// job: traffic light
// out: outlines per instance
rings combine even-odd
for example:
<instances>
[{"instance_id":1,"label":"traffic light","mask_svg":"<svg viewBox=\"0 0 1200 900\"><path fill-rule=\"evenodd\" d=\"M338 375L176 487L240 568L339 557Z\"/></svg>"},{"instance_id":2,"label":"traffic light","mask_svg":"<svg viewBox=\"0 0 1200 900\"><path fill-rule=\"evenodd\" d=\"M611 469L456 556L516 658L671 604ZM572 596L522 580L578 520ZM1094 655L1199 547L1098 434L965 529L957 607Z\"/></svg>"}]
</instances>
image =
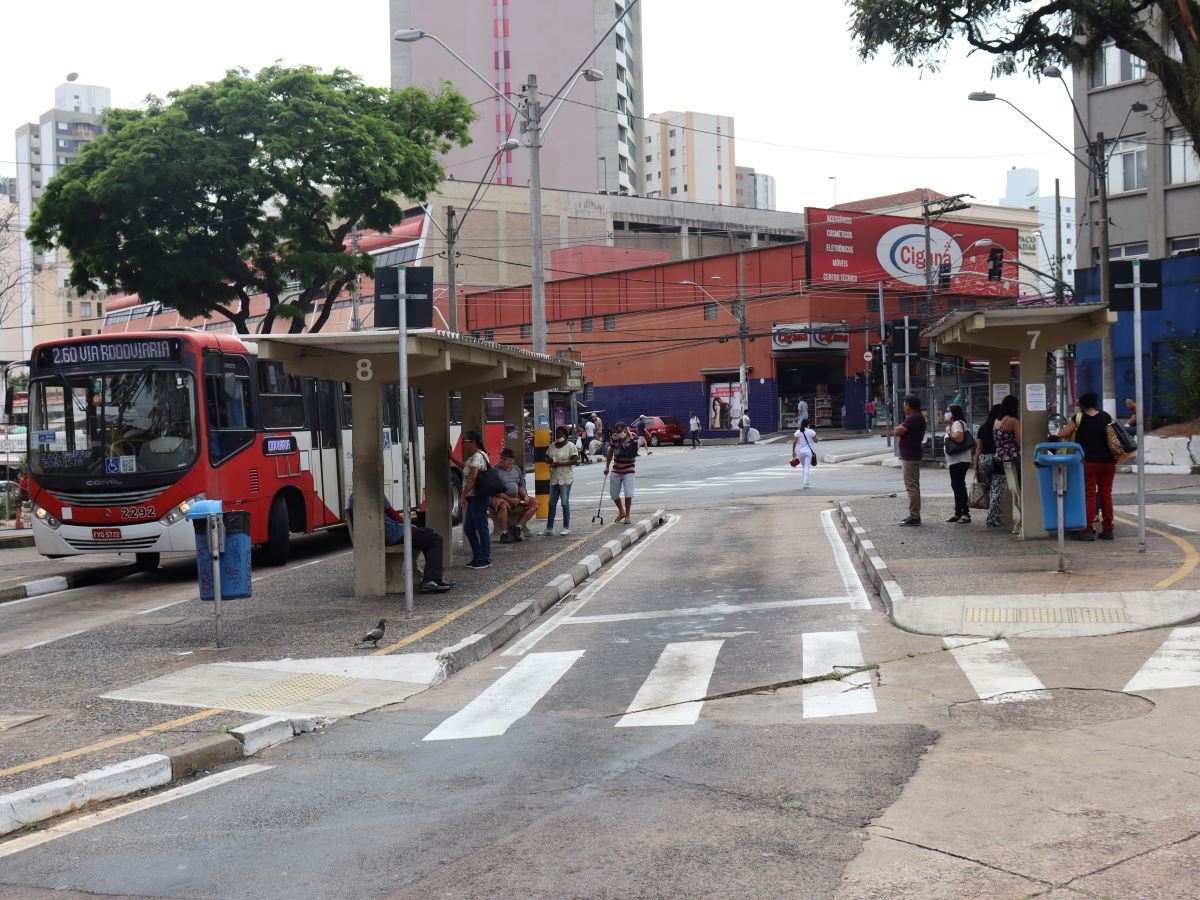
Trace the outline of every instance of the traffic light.
<instances>
[{"instance_id":1,"label":"traffic light","mask_svg":"<svg viewBox=\"0 0 1200 900\"><path fill-rule=\"evenodd\" d=\"M993 247L989 250L988 259L988 281L1000 281L1002 276L1003 248L999 247Z\"/></svg>"},{"instance_id":2,"label":"traffic light","mask_svg":"<svg viewBox=\"0 0 1200 900\"><path fill-rule=\"evenodd\" d=\"M938 271L938 285L940 290L945 291L949 289L951 276L951 265L947 262L939 264Z\"/></svg>"}]
</instances>

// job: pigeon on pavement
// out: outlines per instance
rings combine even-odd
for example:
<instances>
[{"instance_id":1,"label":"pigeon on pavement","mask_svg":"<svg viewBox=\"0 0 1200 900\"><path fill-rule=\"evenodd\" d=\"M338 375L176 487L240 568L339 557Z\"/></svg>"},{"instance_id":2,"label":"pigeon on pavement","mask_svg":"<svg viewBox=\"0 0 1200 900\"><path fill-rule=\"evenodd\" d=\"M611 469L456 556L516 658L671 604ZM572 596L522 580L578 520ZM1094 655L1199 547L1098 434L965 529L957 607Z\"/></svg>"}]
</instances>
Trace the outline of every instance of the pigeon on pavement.
<instances>
[{"instance_id":1,"label":"pigeon on pavement","mask_svg":"<svg viewBox=\"0 0 1200 900\"><path fill-rule=\"evenodd\" d=\"M372 642L374 647L378 648L378 641L383 638L386 625L385 619L380 619L377 626L367 633L355 646L359 646L368 642Z\"/></svg>"}]
</instances>

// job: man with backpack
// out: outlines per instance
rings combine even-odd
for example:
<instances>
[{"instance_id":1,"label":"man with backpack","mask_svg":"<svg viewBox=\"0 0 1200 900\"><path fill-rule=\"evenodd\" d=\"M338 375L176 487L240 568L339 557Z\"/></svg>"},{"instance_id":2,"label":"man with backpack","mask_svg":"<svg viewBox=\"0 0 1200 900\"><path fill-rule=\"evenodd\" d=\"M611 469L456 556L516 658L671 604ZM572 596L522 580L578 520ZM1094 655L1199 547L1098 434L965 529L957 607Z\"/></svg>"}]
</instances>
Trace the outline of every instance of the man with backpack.
<instances>
[{"instance_id":1,"label":"man with backpack","mask_svg":"<svg viewBox=\"0 0 1200 900\"><path fill-rule=\"evenodd\" d=\"M631 436L624 422L617 422L613 428L606 459L605 476L609 475L611 468L610 495L619 511L615 523L630 524L630 509L635 489L635 463L638 453L637 441ZM624 505L622 506L622 492L624 496Z\"/></svg>"}]
</instances>

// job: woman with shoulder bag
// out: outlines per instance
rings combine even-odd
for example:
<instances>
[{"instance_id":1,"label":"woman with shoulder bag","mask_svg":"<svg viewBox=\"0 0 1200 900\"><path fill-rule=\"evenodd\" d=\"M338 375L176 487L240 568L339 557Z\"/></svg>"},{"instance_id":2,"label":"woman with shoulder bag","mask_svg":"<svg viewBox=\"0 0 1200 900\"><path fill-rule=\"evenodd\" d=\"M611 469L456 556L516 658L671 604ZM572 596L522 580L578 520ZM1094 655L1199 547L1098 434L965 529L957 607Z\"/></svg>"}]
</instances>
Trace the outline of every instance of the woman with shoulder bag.
<instances>
[{"instance_id":1,"label":"woman with shoulder bag","mask_svg":"<svg viewBox=\"0 0 1200 900\"><path fill-rule=\"evenodd\" d=\"M974 440L967 427L963 407L953 403L945 414L946 425L944 451L954 496L955 510L954 515L945 520L949 523L969 524L971 521L968 491L966 485L966 474L970 466L971 450L974 446Z\"/></svg>"},{"instance_id":2,"label":"woman with shoulder bag","mask_svg":"<svg viewBox=\"0 0 1200 900\"><path fill-rule=\"evenodd\" d=\"M997 419L1001 414L1001 407L997 404L991 408L987 417L979 429L975 452L976 477L986 488L988 501L986 523L987 527L998 527L1002 524L1004 495L1007 487L1004 471L1001 464L995 460L996 448L993 429Z\"/></svg>"},{"instance_id":3,"label":"woman with shoulder bag","mask_svg":"<svg viewBox=\"0 0 1200 900\"><path fill-rule=\"evenodd\" d=\"M1021 516L1020 454L1021 440L1021 427L1019 417L1019 402L1015 396L1011 394L1002 399L1000 406L1000 413L993 428L993 436L995 444L995 462L1002 466L1008 490L1012 498L1013 508L1013 518L1012 533L1017 534L1020 528Z\"/></svg>"},{"instance_id":4,"label":"woman with shoulder bag","mask_svg":"<svg viewBox=\"0 0 1200 900\"><path fill-rule=\"evenodd\" d=\"M802 465L802 489L807 489L811 487L809 477L811 467L816 464L815 450L812 445L820 441L814 430L809 427L809 421L806 417L800 423L799 428L794 434L792 448L791 466Z\"/></svg>"},{"instance_id":5,"label":"woman with shoulder bag","mask_svg":"<svg viewBox=\"0 0 1200 900\"><path fill-rule=\"evenodd\" d=\"M1109 424L1113 421L1109 414L1097 408L1098 399L1096 393L1090 392L1079 396L1077 402L1080 412L1059 431L1059 438L1073 440L1083 448L1087 528L1071 536L1074 540L1093 541L1097 538L1094 525L1098 503L1102 514L1102 529L1099 538L1107 541L1114 538L1114 516L1112 498L1112 488L1115 475L1116 465L1108 439Z\"/></svg>"}]
</instances>

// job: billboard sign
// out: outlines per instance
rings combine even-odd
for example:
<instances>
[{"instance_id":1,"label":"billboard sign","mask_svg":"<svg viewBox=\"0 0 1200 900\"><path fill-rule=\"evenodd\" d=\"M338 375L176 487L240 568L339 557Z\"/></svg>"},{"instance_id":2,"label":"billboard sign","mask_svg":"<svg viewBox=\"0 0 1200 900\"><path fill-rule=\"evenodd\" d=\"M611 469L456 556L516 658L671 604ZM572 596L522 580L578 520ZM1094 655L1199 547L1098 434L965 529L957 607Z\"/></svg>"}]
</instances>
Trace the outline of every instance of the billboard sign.
<instances>
[{"instance_id":1,"label":"billboard sign","mask_svg":"<svg viewBox=\"0 0 1200 900\"><path fill-rule=\"evenodd\" d=\"M950 284L948 293L1012 298L1018 294L1016 266L1005 266L1002 281L994 282L987 280L988 252L993 247L1002 247L1006 259L1015 259L1018 251L1018 232L1013 228L974 225L958 222L943 222L930 227L930 260L926 260L925 228L921 219L849 211L807 208L806 213L808 236L806 248L809 287L859 285L873 289L880 280L888 290L913 292L925 289L927 264L931 268L936 291L939 266L949 265Z\"/></svg>"},{"instance_id":2,"label":"billboard sign","mask_svg":"<svg viewBox=\"0 0 1200 900\"><path fill-rule=\"evenodd\" d=\"M849 350L850 334L843 330L845 324L799 323L777 324L772 327L772 350L779 351L818 350Z\"/></svg>"}]
</instances>

